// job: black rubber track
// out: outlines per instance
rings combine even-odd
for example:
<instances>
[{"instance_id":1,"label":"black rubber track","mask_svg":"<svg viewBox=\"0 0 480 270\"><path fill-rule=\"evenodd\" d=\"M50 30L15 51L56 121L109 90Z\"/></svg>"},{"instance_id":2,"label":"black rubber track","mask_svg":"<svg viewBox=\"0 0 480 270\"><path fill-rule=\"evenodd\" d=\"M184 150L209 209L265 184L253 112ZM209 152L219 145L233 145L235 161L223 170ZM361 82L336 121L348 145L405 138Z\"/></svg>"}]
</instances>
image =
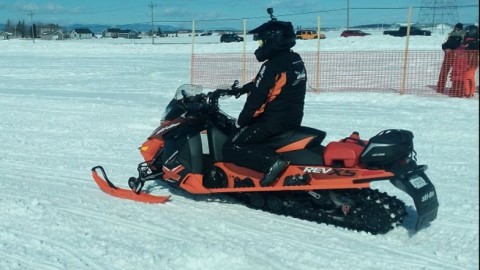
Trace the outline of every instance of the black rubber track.
<instances>
[{"instance_id":1,"label":"black rubber track","mask_svg":"<svg viewBox=\"0 0 480 270\"><path fill-rule=\"evenodd\" d=\"M355 189L353 190L337 190L333 191L317 190L310 194L304 191L284 192L268 192L242 193L234 194L235 197L249 207L273 213L336 226L358 231L364 231L373 234L384 234L402 223L407 214L404 203L398 199L375 189Z\"/></svg>"}]
</instances>

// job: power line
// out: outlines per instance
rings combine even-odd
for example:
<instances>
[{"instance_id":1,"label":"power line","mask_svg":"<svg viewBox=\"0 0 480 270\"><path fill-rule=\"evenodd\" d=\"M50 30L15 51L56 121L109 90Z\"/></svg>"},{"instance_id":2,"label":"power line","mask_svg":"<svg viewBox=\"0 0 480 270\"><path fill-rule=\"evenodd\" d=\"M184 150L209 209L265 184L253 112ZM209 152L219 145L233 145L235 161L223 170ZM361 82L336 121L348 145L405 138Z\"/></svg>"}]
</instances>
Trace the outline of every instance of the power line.
<instances>
[{"instance_id":1,"label":"power line","mask_svg":"<svg viewBox=\"0 0 480 270\"><path fill-rule=\"evenodd\" d=\"M298 16L302 15L317 14L335 12L353 10L406 10L410 7L350 7L348 8L343 8L324 10L311 11L307 12L293 13L288 13L284 14L276 15L277 17ZM241 21L245 19L258 19L269 18L266 16L257 16L253 17L231 18L204 19L195 19L195 21L202 22L225 21ZM447 6L441 6L443 8L470 8L474 7L478 8L480 5L449 5ZM191 22L191 20L154 20L154 22L169 23L180 23ZM414 8L433 8L424 6L420 7L416 6ZM440 6L436 6L438 9Z\"/></svg>"}]
</instances>

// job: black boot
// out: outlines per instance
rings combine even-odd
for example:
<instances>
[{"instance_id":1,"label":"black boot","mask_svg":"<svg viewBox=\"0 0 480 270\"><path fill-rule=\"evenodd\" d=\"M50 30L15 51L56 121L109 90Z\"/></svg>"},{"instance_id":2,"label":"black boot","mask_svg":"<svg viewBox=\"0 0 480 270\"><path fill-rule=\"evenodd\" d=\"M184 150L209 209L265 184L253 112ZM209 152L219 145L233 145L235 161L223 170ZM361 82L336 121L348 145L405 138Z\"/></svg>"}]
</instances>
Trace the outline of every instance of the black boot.
<instances>
[{"instance_id":1,"label":"black boot","mask_svg":"<svg viewBox=\"0 0 480 270\"><path fill-rule=\"evenodd\" d=\"M265 173L264 177L260 180L260 185L263 187L270 185L275 182L275 181L281 172L282 173L287 166L288 166L288 162L280 158L270 167L270 169Z\"/></svg>"}]
</instances>

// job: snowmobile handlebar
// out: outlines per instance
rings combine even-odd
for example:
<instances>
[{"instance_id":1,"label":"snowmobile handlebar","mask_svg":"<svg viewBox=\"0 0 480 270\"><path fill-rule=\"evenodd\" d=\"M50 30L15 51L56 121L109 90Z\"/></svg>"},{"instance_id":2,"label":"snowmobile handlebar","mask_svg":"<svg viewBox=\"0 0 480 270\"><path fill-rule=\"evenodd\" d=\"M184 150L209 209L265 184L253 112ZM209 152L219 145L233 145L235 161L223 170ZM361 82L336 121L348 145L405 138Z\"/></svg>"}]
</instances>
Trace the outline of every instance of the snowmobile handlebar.
<instances>
[{"instance_id":1,"label":"snowmobile handlebar","mask_svg":"<svg viewBox=\"0 0 480 270\"><path fill-rule=\"evenodd\" d=\"M185 97L183 102L187 111L194 111L213 112L218 111L219 107L218 106L218 101L220 97L227 96L235 96L236 92L229 89L217 89L213 91L206 94L202 93L191 97Z\"/></svg>"},{"instance_id":2,"label":"snowmobile handlebar","mask_svg":"<svg viewBox=\"0 0 480 270\"><path fill-rule=\"evenodd\" d=\"M217 89L213 91L208 93L207 96L211 102L213 99L213 101L217 100L217 102L219 98L225 96L231 96L235 95L234 91L230 89Z\"/></svg>"},{"instance_id":3,"label":"snowmobile handlebar","mask_svg":"<svg viewBox=\"0 0 480 270\"><path fill-rule=\"evenodd\" d=\"M235 91L233 91L230 89L217 89L207 94L209 110L211 112L215 112L219 110L218 101L220 97L227 96L232 96L236 95Z\"/></svg>"}]
</instances>

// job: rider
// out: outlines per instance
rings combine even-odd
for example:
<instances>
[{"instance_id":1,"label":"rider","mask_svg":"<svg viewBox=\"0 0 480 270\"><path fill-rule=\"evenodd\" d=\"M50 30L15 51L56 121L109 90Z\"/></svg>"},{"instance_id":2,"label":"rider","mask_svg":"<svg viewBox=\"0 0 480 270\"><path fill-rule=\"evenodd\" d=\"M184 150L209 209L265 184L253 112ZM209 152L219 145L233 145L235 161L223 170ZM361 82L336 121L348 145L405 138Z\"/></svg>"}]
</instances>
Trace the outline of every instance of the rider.
<instances>
[{"instance_id":1,"label":"rider","mask_svg":"<svg viewBox=\"0 0 480 270\"><path fill-rule=\"evenodd\" d=\"M260 172L264 173L264 177L260 181L261 186L272 185L289 164L275 150L265 145L270 138L287 130L295 129L301 125L303 115L307 76L303 60L300 55L290 50L295 44L295 32L291 22L277 21L269 9L271 20L248 32L254 35L254 39L259 41L259 46L254 53L258 62L264 62L253 81L246 84L239 88L234 87L232 91L237 91L237 98L244 93L249 94L236 123L240 129L229 138L223 148L223 154L225 161Z\"/></svg>"}]
</instances>

